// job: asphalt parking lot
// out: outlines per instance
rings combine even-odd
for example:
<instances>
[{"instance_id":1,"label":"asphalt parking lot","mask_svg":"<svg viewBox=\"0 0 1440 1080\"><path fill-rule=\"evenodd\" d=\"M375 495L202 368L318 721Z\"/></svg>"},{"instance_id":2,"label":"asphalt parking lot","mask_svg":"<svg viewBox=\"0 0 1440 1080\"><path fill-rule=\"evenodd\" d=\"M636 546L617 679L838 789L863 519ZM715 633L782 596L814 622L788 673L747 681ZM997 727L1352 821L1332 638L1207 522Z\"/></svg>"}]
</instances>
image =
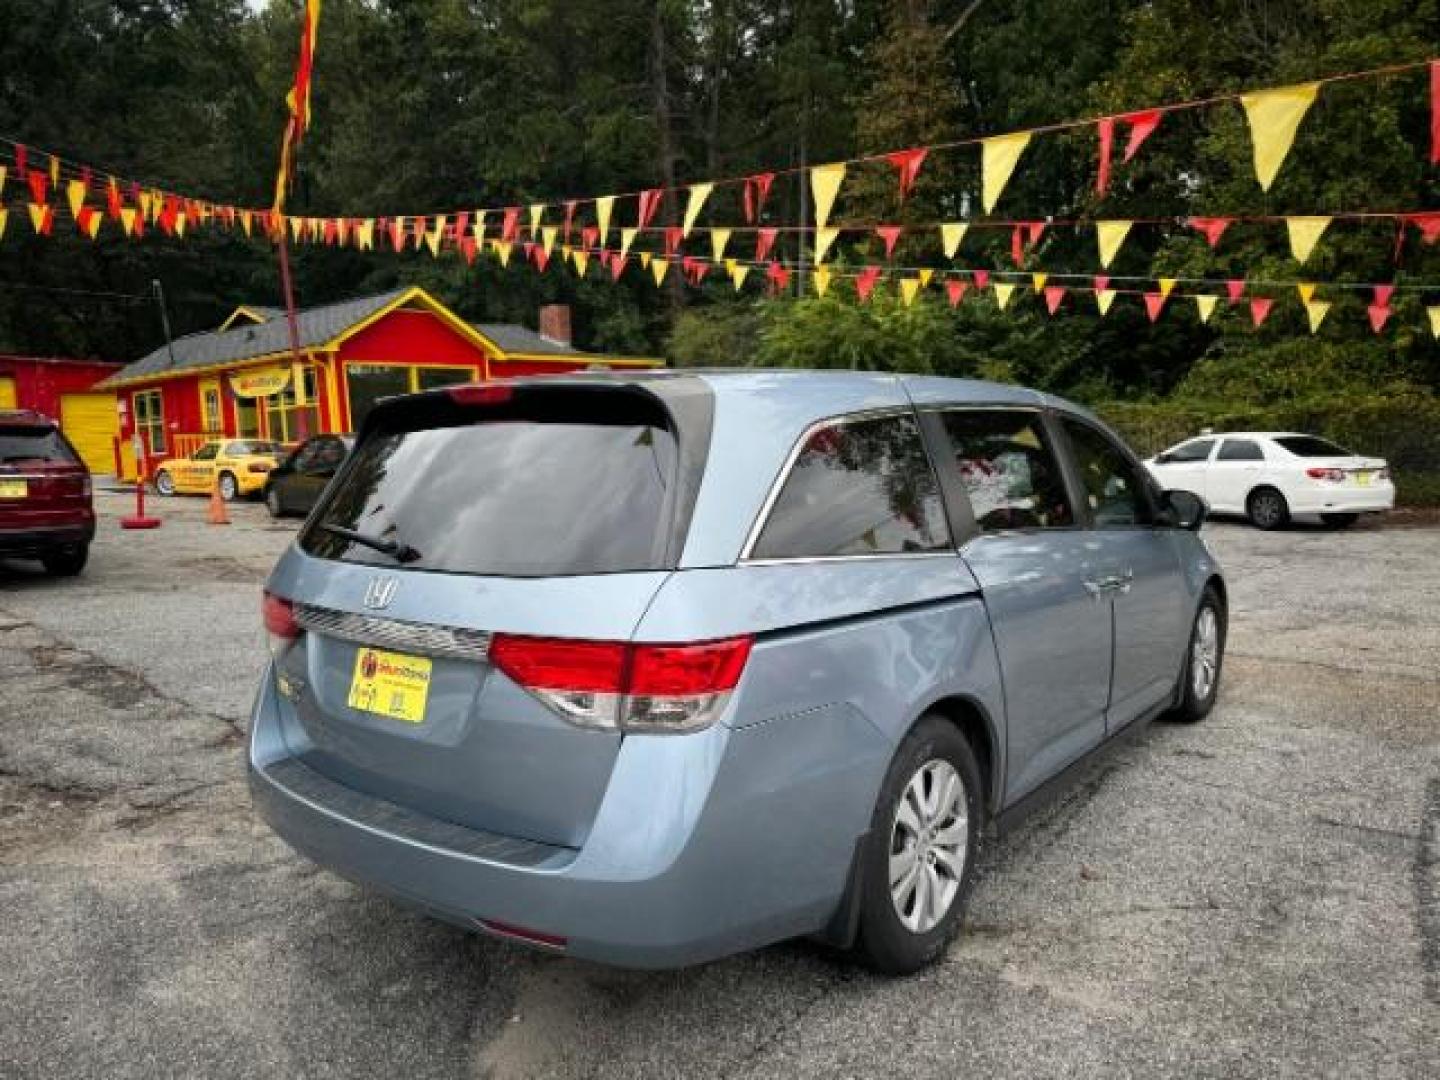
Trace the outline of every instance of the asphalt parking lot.
<instances>
[{"instance_id":1,"label":"asphalt parking lot","mask_svg":"<svg viewBox=\"0 0 1440 1080\"><path fill-rule=\"evenodd\" d=\"M941 965L912 980L880 980L810 944L788 944L681 973L626 973L534 955L414 916L303 862L253 819L242 778L243 721L264 655L257 612L260 582L293 531L253 505L236 506L229 529L204 525L204 500L164 502L165 526L153 534L120 533L121 496L99 495L103 525L84 578L53 581L19 563L0 566L0 1077L37 1077L892 1076L1307 1076L1426 1077L1440 1076L1440 527L1297 529L1268 535L1228 523L1205 530L1229 575L1232 603L1229 656L1218 709L1198 727L1157 726L1097 764L1082 784L988 853L966 933Z\"/></svg>"}]
</instances>

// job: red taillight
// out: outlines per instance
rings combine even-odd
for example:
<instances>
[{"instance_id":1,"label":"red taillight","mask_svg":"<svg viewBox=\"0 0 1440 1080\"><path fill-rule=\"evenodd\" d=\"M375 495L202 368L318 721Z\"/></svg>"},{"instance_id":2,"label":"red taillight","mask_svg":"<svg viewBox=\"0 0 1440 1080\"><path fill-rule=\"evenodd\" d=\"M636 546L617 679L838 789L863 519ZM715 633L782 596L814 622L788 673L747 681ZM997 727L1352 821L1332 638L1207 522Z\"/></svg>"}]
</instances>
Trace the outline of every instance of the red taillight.
<instances>
[{"instance_id":1,"label":"red taillight","mask_svg":"<svg viewBox=\"0 0 1440 1080\"><path fill-rule=\"evenodd\" d=\"M1346 474L1344 470L1337 468L1313 467L1306 469L1306 475L1313 479L1334 482L1343 482Z\"/></svg>"},{"instance_id":2,"label":"red taillight","mask_svg":"<svg viewBox=\"0 0 1440 1080\"><path fill-rule=\"evenodd\" d=\"M262 618L267 633L277 638L292 641L300 635L300 628L294 617L293 605L290 601L265 592L262 599Z\"/></svg>"},{"instance_id":3,"label":"red taillight","mask_svg":"<svg viewBox=\"0 0 1440 1080\"><path fill-rule=\"evenodd\" d=\"M461 405L490 405L506 403L512 399L514 392L512 387L501 385L461 385L448 388L447 393L452 400Z\"/></svg>"},{"instance_id":4,"label":"red taillight","mask_svg":"<svg viewBox=\"0 0 1440 1080\"><path fill-rule=\"evenodd\" d=\"M511 679L577 725L643 731L692 731L708 725L717 717L745 669L752 643L750 636L688 644L628 644L496 634L488 651L491 663Z\"/></svg>"},{"instance_id":5,"label":"red taillight","mask_svg":"<svg viewBox=\"0 0 1440 1080\"><path fill-rule=\"evenodd\" d=\"M263 474L267 473L273 469L273 465L268 463L254 462L247 465L247 471L251 473Z\"/></svg>"}]
</instances>

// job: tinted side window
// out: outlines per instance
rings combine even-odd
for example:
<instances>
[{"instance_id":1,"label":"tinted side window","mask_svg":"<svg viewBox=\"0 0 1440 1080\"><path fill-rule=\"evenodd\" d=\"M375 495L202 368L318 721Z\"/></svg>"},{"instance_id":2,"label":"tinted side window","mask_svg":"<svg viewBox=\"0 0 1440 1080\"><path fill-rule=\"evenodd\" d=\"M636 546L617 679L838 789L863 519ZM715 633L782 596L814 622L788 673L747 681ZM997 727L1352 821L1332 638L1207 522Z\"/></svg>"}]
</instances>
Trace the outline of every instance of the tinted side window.
<instances>
[{"instance_id":1,"label":"tinted side window","mask_svg":"<svg viewBox=\"0 0 1440 1080\"><path fill-rule=\"evenodd\" d=\"M1139 471L1116 445L1097 430L1085 424L1064 418L1063 423L1073 448L1075 461L1095 526L1150 524L1151 517L1143 480Z\"/></svg>"},{"instance_id":2,"label":"tinted side window","mask_svg":"<svg viewBox=\"0 0 1440 1080\"><path fill-rule=\"evenodd\" d=\"M1217 460L1224 461L1259 461L1264 460L1263 453L1260 446L1255 442L1250 440L1226 439L1222 444Z\"/></svg>"},{"instance_id":3,"label":"tinted side window","mask_svg":"<svg viewBox=\"0 0 1440 1080\"><path fill-rule=\"evenodd\" d=\"M207 461L215 459L219 451L219 444L213 443L207 443L195 451L190 460L199 461Z\"/></svg>"},{"instance_id":4,"label":"tinted side window","mask_svg":"<svg viewBox=\"0 0 1440 1080\"><path fill-rule=\"evenodd\" d=\"M955 451L955 464L966 491L981 533L1026 528L1062 527L1075 523L1056 456L1048 442L1040 417L1035 413L1000 410L948 411L941 416Z\"/></svg>"},{"instance_id":5,"label":"tinted side window","mask_svg":"<svg viewBox=\"0 0 1440 1080\"><path fill-rule=\"evenodd\" d=\"M1202 439L1186 443L1165 453L1166 463L1191 463L1205 461L1209 456L1214 444L1214 439Z\"/></svg>"},{"instance_id":6,"label":"tinted side window","mask_svg":"<svg viewBox=\"0 0 1440 1080\"><path fill-rule=\"evenodd\" d=\"M949 535L936 480L913 417L901 416L833 423L812 433L796 458L751 554L755 558L784 558L906 553L941 550L949 545Z\"/></svg>"}]
</instances>

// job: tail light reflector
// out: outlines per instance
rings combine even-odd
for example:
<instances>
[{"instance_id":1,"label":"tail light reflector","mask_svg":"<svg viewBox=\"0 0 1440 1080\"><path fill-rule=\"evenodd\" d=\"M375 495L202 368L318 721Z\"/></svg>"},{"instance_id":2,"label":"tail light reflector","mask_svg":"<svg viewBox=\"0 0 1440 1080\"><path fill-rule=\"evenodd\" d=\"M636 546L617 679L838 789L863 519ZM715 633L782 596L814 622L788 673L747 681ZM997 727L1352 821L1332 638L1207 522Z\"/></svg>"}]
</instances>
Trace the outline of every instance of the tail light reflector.
<instances>
[{"instance_id":1,"label":"tail light reflector","mask_svg":"<svg viewBox=\"0 0 1440 1080\"><path fill-rule=\"evenodd\" d=\"M492 919L477 919L476 922L484 929L498 936L508 938L554 950L564 950L568 945L567 937L541 932Z\"/></svg>"},{"instance_id":2,"label":"tail light reflector","mask_svg":"<svg viewBox=\"0 0 1440 1080\"><path fill-rule=\"evenodd\" d=\"M573 723L581 726L640 732L692 732L711 725L722 712L747 663L753 640L749 636L686 644L630 644L496 634L490 645L490 661L511 679Z\"/></svg>"},{"instance_id":3,"label":"tail light reflector","mask_svg":"<svg viewBox=\"0 0 1440 1080\"><path fill-rule=\"evenodd\" d=\"M1305 469L1307 476L1313 479L1334 482L1344 482L1346 474L1344 470L1339 468L1313 467Z\"/></svg>"}]
</instances>

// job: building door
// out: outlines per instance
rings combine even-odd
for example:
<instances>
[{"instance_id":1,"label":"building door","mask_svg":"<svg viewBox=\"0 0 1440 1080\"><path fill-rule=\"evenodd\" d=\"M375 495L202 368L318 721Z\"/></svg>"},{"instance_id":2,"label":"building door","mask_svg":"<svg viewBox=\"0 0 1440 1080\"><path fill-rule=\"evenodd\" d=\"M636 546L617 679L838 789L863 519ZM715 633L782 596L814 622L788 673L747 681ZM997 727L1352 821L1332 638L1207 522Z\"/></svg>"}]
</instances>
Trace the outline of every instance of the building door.
<instances>
[{"instance_id":1,"label":"building door","mask_svg":"<svg viewBox=\"0 0 1440 1080\"><path fill-rule=\"evenodd\" d=\"M17 409L16 383L12 377L4 376L0 378L0 409Z\"/></svg>"},{"instance_id":2,"label":"building door","mask_svg":"<svg viewBox=\"0 0 1440 1080\"><path fill-rule=\"evenodd\" d=\"M112 393L62 393L60 400L61 428L92 473L103 474L113 473L115 466L114 441L120 430L115 398Z\"/></svg>"},{"instance_id":3,"label":"building door","mask_svg":"<svg viewBox=\"0 0 1440 1080\"><path fill-rule=\"evenodd\" d=\"M206 434L217 435L225 434L220 383L215 379L208 379L200 382L201 412L203 430Z\"/></svg>"}]
</instances>

